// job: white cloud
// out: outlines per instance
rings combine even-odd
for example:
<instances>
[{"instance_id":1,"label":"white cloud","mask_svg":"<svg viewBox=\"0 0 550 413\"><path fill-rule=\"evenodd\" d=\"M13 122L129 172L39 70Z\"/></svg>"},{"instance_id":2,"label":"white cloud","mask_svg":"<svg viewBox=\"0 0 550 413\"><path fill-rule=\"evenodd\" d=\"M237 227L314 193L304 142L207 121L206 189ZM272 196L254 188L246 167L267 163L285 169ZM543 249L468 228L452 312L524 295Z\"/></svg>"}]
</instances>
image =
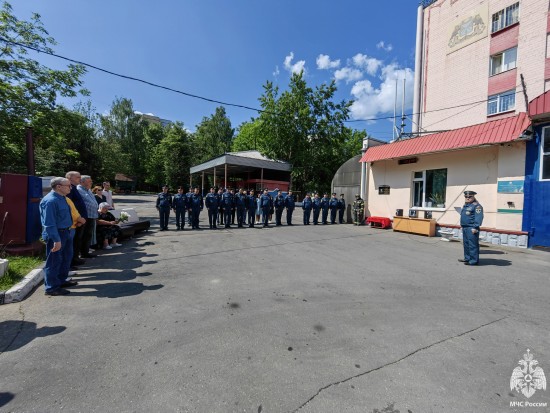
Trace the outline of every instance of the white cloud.
<instances>
[{"instance_id":1,"label":"white cloud","mask_svg":"<svg viewBox=\"0 0 550 413\"><path fill-rule=\"evenodd\" d=\"M393 49L393 48L392 44L385 44L385 42L384 41L380 41L376 46L378 49L382 49L388 52L392 51Z\"/></svg>"},{"instance_id":2,"label":"white cloud","mask_svg":"<svg viewBox=\"0 0 550 413\"><path fill-rule=\"evenodd\" d=\"M352 59L353 64L358 68L366 71L369 75L374 76L383 63L382 61L368 56L360 53L357 53Z\"/></svg>"},{"instance_id":3,"label":"white cloud","mask_svg":"<svg viewBox=\"0 0 550 413\"><path fill-rule=\"evenodd\" d=\"M280 73L280 71L278 66L277 64L273 73L274 78L275 77L278 77Z\"/></svg>"},{"instance_id":4,"label":"white cloud","mask_svg":"<svg viewBox=\"0 0 550 413\"><path fill-rule=\"evenodd\" d=\"M414 73L412 69L408 68L400 68L397 64L393 63L381 68L381 83L377 88L373 87L371 82L366 80L356 82L352 88L351 93L354 99L354 103L351 107L351 114L353 119L366 119L378 117L385 114L393 114L397 78L397 106L400 112L403 93L403 78L406 82L405 101L405 110L411 110L413 101Z\"/></svg>"},{"instance_id":5,"label":"white cloud","mask_svg":"<svg viewBox=\"0 0 550 413\"><path fill-rule=\"evenodd\" d=\"M291 63L294 58L294 53L292 52L291 51L289 55L285 57L284 64L284 68L288 71L292 73L299 73L303 71L305 75L306 71L305 64L305 60L300 60L295 63Z\"/></svg>"},{"instance_id":6,"label":"white cloud","mask_svg":"<svg viewBox=\"0 0 550 413\"><path fill-rule=\"evenodd\" d=\"M337 68L340 66L340 60L331 61L329 56L327 55L321 54L317 57L316 61L317 65L317 69L322 70Z\"/></svg>"},{"instance_id":7,"label":"white cloud","mask_svg":"<svg viewBox=\"0 0 550 413\"><path fill-rule=\"evenodd\" d=\"M347 83L355 81L360 79L363 77L363 73L360 70L352 68L346 67L335 71L334 76L336 81L346 80L346 84Z\"/></svg>"}]
</instances>

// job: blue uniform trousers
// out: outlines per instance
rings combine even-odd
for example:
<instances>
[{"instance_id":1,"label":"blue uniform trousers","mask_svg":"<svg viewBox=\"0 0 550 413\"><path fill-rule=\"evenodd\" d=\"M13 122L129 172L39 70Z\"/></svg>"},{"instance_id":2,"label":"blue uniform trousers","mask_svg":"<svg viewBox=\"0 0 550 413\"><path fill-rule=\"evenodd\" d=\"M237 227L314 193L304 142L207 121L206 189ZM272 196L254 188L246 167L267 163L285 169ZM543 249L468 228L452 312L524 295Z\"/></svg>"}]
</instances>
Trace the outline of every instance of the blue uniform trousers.
<instances>
[{"instance_id":1,"label":"blue uniform trousers","mask_svg":"<svg viewBox=\"0 0 550 413\"><path fill-rule=\"evenodd\" d=\"M336 209L332 209L330 212L330 214L331 224L335 224L336 223L336 219L337 211Z\"/></svg>"},{"instance_id":2,"label":"blue uniform trousers","mask_svg":"<svg viewBox=\"0 0 550 413\"><path fill-rule=\"evenodd\" d=\"M54 242L50 239L47 240L46 249L47 258L44 268L44 283L46 292L50 292L59 289L68 277L68 273L73 255L73 243L72 243L75 231L73 228L69 230L59 230L61 245L61 249L55 252L51 252Z\"/></svg>"},{"instance_id":3,"label":"blue uniform trousers","mask_svg":"<svg viewBox=\"0 0 550 413\"><path fill-rule=\"evenodd\" d=\"M186 209L184 208L177 208L175 209L176 221L176 228L184 229L185 219L185 213Z\"/></svg>"},{"instance_id":4,"label":"blue uniform trousers","mask_svg":"<svg viewBox=\"0 0 550 413\"><path fill-rule=\"evenodd\" d=\"M479 231L474 234L473 235L471 227L462 227L463 234L463 238L464 256L465 261L472 265L477 265L479 261Z\"/></svg>"},{"instance_id":5,"label":"blue uniform trousers","mask_svg":"<svg viewBox=\"0 0 550 413\"><path fill-rule=\"evenodd\" d=\"M323 209L322 212L322 224L327 224L328 213L328 209Z\"/></svg>"},{"instance_id":6,"label":"blue uniform trousers","mask_svg":"<svg viewBox=\"0 0 550 413\"><path fill-rule=\"evenodd\" d=\"M292 216L294 208L287 208L286 213L287 226L288 225L292 225Z\"/></svg>"},{"instance_id":7,"label":"blue uniform trousers","mask_svg":"<svg viewBox=\"0 0 550 413\"><path fill-rule=\"evenodd\" d=\"M316 225L318 224L319 217L320 213L320 209L313 209L313 224Z\"/></svg>"},{"instance_id":8,"label":"blue uniform trousers","mask_svg":"<svg viewBox=\"0 0 550 413\"><path fill-rule=\"evenodd\" d=\"M309 225L310 223L311 212L311 208L305 208L303 211L303 224L305 225Z\"/></svg>"},{"instance_id":9,"label":"blue uniform trousers","mask_svg":"<svg viewBox=\"0 0 550 413\"><path fill-rule=\"evenodd\" d=\"M275 209L276 221L276 225L278 226L282 225L282 215L284 208L277 208Z\"/></svg>"},{"instance_id":10,"label":"blue uniform trousers","mask_svg":"<svg viewBox=\"0 0 550 413\"><path fill-rule=\"evenodd\" d=\"M209 208L208 211L209 224L210 228L217 228L218 209L217 207L215 208Z\"/></svg>"},{"instance_id":11,"label":"blue uniform trousers","mask_svg":"<svg viewBox=\"0 0 550 413\"><path fill-rule=\"evenodd\" d=\"M250 208L252 209L248 209L248 223L249 227L254 227L255 219L255 208Z\"/></svg>"},{"instance_id":12,"label":"blue uniform trousers","mask_svg":"<svg viewBox=\"0 0 550 413\"><path fill-rule=\"evenodd\" d=\"M344 214L345 210L343 209L339 209L338 214L339 212L339 223L342 224L344 223Z\"/></svg>"},{"instance_id":13,"label":"blue uniform trousers","mask_svg":"<svg viewBox=\"0 0 550 413\"><path fill-rule=\"evenodd\" d=\"M243 225L246 221L246 210L244 206L238 206L236 207L237 221L238 227L242 227Z\"/></svg>"},{"instance_id":14,"label":"blue uniform trousers","mask_svg":"<svg viewBox=\"0 0 550 413\"><path fill-rule=\"evenodd\" d=\"M265 227L267 227L269 222L270 208L271 207L262 207L262 211L263 225Z\"/></svg>"},{"instance_id":15,"label":"blue uniform trousers","mask_svg":"<svg viewBox=\"0 0 550 413\"><path fill-rule=\"evenodd\" d=\"M231 222L232 208L230 207L225 207L224 209L224 213L225 227L228 228L230 227Z\"/></svg>"},{"instance_id":16,"label":"blue uniform trousers","mask_svg":"<svg viewBox=\"0 0 550 413\"><path fill-rule=\"evenodd\" d=\"M159 208L160 228L163 229L167 229L168 227L169 218L170 212L170 208L168 207L161 207Z\"/></svg>"},{"instance_id":17,"label":"blue uniform trousers","mask_svg":"<svg viewBox=\"0 0 550 413\"><path fill-rule=\"evenodd\" d=\"M191 209L192 223L192 228L195 229L199 229L199 216L201 211L200 207L195 207Z\"/></svg>"}]
</instances>

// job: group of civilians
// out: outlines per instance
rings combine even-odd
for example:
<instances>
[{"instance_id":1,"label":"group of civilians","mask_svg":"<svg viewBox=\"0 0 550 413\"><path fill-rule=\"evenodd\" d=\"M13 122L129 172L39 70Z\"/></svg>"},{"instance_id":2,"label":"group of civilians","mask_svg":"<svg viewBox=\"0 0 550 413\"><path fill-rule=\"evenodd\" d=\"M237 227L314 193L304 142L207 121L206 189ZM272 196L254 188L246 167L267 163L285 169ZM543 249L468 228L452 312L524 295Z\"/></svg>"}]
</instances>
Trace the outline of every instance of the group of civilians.
<instances>
[{"instance_id":1,"label":"group of civilians","mask_svg":"<svg viewBox=\"0 0 550 413\"><path fill-rule=\"evenodd\" d=\"M45 277L45 294L53 296L64 295L71 293L67 289L78 284L71 276L75 274L76 267L85 263L85 259L97 257L91 247L109 249L122 246L116 241L121 232L117 220L109 211L115 208L109 182L103 182L103 187L95 187L92 192L92 180L90 176L81 174L76 171L69 171L64 177L56 177L51 180L51 191L40 201L40 214L43 231L42 236L46 244L46 261L44 269Z\"/></svg>"}]
</instances>

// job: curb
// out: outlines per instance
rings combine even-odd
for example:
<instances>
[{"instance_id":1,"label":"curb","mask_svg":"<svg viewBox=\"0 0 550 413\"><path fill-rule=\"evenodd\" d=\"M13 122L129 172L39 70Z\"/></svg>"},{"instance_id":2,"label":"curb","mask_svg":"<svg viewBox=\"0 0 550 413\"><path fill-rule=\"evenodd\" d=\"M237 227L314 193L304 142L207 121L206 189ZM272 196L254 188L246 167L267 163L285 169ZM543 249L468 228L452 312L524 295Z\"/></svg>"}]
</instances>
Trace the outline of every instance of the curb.
<instances>
[{"instance_id":1,"label":"curb","mask_svg":"<svg viewBox=\"0 0 550 413\"><path fill-rule=\"evenodd\" d=\"M4 292L0 290L0 304L7 304L22 301L37 285L41 283L44 277L44 272L42 268L38 268L31 271L19 282L8 290Z\"/></svg>"}]
</instances>

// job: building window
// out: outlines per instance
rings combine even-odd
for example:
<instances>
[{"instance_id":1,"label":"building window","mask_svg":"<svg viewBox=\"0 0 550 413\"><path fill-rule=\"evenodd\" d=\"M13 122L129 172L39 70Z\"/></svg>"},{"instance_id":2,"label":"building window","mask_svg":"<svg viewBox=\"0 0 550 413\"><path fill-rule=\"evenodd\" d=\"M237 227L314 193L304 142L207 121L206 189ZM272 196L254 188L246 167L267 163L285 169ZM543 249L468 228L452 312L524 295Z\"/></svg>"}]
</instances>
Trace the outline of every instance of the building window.
<instances>
[{"instance_id":1,"label":"building window","mask_svg":"<svg viewBox=\"0 0 550 413\"><path fill-rule=\"evenodd\" d=\"M512 69L516 68L517 58L517 46L491 56L490 61L490 75L492 76Z\"/></svg>"},{"instance_id":2,"label":"building window","mask_svg":"<svg viewBox=\"0 0 550 413\"><path fill-rule=\"evenodd\" d=\"M541 165L540 169L541 171L540 180L550 180L550 127L545 127L543 131L541 142Z\"/></svg>"},{"instance_id":3,"label":"building window","mask_svg":"<svg viewBox=\"0 0 550 413\"><path fill-rule=\"evenodd\" d=\"M492 33L493 33L518 22L519 20L519 2L518 2L492 15Z\"/></svg>"},{"instance_id":4,"label":"building window","mask_svg":"<svg viewBox=\"0 0 550 413\"><path fill-rule=\"evenodd\" d=\"M418 171L413 173L412 194L412 207L437 207L437 205L444 205L446 198L447 176L447 169L436 169L432 170Z\"/></svg>"},{"instance_id":5,"label":"building window","mask_svg":"<svg viewBox=\"0 0 550 413\"><path fill-rule=\"evenodd\" d=\"M489 96L488 101L488 115L498 114L499 113L509 111L514 109L515 105L515 90L511 90L495 95Z\"/></svg>"}]
</instances>

